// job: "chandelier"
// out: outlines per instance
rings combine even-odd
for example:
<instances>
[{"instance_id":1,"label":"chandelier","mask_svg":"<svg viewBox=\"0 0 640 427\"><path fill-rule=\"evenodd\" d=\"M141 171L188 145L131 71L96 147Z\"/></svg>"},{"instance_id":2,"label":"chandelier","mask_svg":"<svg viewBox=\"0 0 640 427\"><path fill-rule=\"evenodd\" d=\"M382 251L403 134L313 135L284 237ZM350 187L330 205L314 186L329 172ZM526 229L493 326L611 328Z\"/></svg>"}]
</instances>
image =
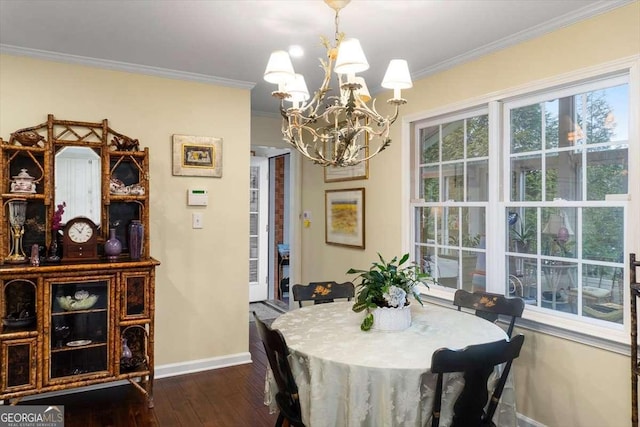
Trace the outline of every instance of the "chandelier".
<instances>
[{"instance_id":1,"label":"chandelier","mask_svg":"<svg viewBox=\"0 0 640 427\"><path fill-rule=\"evenodd\" d=\"M322 84L311 100L303 75L295 73L288 53L282 50L273 52L270 57L264 75L265 81L278 85L278 90L271 93L280 100L280 112L283 118L282 132L285 141L307 158L319 165L341 167L355 165L371 158L387 148L391 142L389 136L390 128L398 116L399 106L408 102L400 96L401 89L413 87L406 60L396 59L391 60L383 79L381 87L394 90L393 97L386 102L394 106L393 115L384 117L378 113L375 106L375 99L371 100L364 78L356 75L370 67L358 40L346 38L339 30L339 13L351 0L324 0L335 12L335 38L333 44L321 36L322 45L327 49L327 60L319 59L325 75ZM339 94L330 95L333 70L337 75Z\"/></svg>"}]
</instances>

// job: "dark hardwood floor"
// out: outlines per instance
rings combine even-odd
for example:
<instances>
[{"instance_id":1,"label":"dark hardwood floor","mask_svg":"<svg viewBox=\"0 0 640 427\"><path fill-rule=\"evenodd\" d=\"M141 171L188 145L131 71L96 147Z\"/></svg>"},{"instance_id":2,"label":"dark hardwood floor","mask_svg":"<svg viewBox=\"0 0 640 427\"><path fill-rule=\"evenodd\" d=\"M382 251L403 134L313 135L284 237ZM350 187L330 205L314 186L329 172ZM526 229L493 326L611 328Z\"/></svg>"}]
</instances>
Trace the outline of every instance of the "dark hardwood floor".
<instances>
[{"instance_id":1,"label":"dark hardwood floor","mask_svg":"<svg viewBox=\"0 0 640 427\"><path fill-rule=\"evenodd\" d=\"M65 413L65 427L138 427L142 426L181 427L196 427L200 426L215 427L273 427L278 414L269 414L268 409L263 403L265 370L268 362L254 323L250 322L250 351L253 363L174 377L158 379L154 381L154 393L155 409L147 409L146 398L131 385L127 385L36 400L23 400L20 404L31 405L39 404L64 405Z\"/></svg>"}]
</instances>

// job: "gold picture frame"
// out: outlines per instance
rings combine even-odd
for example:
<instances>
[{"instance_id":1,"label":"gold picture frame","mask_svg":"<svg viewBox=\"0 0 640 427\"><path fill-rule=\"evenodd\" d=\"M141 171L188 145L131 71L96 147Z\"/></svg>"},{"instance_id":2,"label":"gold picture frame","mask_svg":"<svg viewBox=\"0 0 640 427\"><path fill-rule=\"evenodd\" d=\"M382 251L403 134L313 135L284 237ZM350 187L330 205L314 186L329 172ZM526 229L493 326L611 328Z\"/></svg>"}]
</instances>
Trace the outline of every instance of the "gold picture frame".
<instances>
[{"instance_id":1,"label":"gold picture frame","mask_svg":"<svg viewBox=\"0 0 640 427\"><path fill-rule=\"evenodd\" d=\"M201 136L179 135L173 135L173 176L180 176L222 177L222 138Z\"/></svg>"},{"instance_id":2,"label":"gold picture frame","mask_svg":"<svg viewBox=\"0 0 640 427\"><path fill-rule=\"evenodd\" d=\"M365 188L350 188L352 189L325 190L325 240L326 244L365 249Z\"/></svg>"}]
</instances>

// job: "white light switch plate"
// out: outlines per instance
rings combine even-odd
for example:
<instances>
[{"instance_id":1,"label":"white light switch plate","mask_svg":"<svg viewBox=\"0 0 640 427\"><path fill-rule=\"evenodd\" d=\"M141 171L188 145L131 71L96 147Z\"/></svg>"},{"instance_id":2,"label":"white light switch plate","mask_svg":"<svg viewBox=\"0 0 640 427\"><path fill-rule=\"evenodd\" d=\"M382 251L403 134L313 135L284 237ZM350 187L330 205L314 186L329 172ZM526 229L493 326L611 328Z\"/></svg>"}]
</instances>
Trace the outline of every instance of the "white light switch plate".
<instances>
[{"instance_id":1,"label":"white light switch plate","mask_svg":"<svg viewBox=\"0 0 640 427\"><path fill-rule=\"evenodd\" d=\"M192 213L192 228L195 229L202 229L203 227L203 214L201 213Z\"/></svg>"}]
</instances>

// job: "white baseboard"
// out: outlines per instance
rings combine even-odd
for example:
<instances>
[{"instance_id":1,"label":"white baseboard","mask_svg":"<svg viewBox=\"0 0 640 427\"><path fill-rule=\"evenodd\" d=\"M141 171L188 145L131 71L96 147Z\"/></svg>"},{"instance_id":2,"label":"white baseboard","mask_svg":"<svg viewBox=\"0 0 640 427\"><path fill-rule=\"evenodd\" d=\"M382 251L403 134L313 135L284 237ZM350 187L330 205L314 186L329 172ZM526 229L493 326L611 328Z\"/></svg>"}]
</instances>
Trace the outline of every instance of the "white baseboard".
<instances>
[{"instance_id":1,"label":"white baseboard","mask_svg":"<svg viewBox=\"0 0 640 427\"><path fill-rule=\"evenodd\" d=\"M233 366L252 363L250 352L244 352L236 354L204 359L195 360L158 366L155 369L154 379L170 377ZM119 380L70 389L43 393L22 397L23 401L47 398L69 394L96 390L129 384L128 380Z\"/></svg>"},{"instance_id":2,"label":"white baseboard","mask_svg":"<svg viewBox=\"0 0 640 427\"><path fill-rule=\"evenodd\" d=\"M250 363L252 363L251 356L249 352L235 354L205 359L202 359L163 365L156 367L155 372L155 378L162 378L199 372Z\"/></svg>"}]
</instances>

